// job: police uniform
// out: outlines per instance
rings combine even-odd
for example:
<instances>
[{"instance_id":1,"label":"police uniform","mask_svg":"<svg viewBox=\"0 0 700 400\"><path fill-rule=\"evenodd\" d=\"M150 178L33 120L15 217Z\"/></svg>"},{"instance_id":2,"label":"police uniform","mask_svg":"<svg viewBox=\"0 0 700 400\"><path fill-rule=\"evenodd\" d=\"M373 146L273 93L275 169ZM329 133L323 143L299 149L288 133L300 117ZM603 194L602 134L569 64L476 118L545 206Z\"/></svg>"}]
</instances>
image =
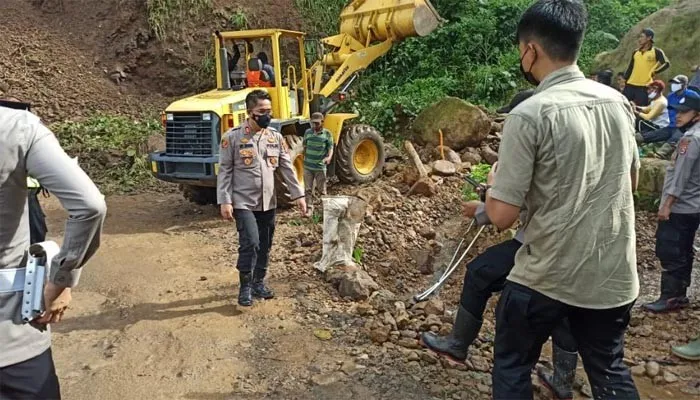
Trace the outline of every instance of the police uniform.
<instances>
[{"instance_id":1,"label":"police uniform","mask_svg":"<svg viewBox=\"0 0 700 400\"><path fill-rule=\"evenodd\" d=\"M39 118L27 111L0 107L0 398L60 399L60 392L50 350L50 330L30 324L23 323L21 315L22 289L18 291L8 277L25 264L30 243L30 227L27 203L27 175L32 176L59 199L69 214L62 247L50 266L49 280L60 287L73 287L78 283L81 268L99 247L101 228L106 211L104 199L92 181L62 149L54 135L40 122Z\"/></svg>"},{"instance_id":2,"label":"police uniform","mask_svg":"<svg viewBox=\"0 0 700 400\"><path fill-rule=\"evenodd\" d=\"M254 133L247 121L223 135L220 147L219 173L217 179L217 196L219 204L232 204L239 238L239 243L237 268L241 274L241 287L248 283L249 275L252 271L253 287L262 290L275 228L275 219L276 199L274 174L278 169L291 195L292 201L304 197L304 191L297 180L286 143L282 135L273 128L267 128Z\"/></svg>"}]
</instances>

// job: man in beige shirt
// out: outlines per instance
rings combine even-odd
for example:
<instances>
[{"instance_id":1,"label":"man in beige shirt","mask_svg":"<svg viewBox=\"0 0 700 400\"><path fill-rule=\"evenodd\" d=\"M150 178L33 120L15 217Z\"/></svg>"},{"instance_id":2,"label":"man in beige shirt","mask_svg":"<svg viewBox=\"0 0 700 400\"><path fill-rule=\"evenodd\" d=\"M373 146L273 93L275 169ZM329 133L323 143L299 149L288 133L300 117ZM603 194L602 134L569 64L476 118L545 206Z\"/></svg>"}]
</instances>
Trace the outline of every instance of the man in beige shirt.
<instances>
[{"instance_id":1,"label":"man in beige shirt","mask_svg":"<svg viewBox=\"0 0 700 400\"><path fill-rule=\"evenodd\" d=\"M530 375L545 342L559 321L568 317L595 398L639 398L628 368L623 363L624 336L629 320L630 310L639 293L636 265L633 193L639 161L634 135L634 120L626 99L614 89L585 78L576 64L587 23L587 12L581 0L539 0L524 13L518 27L521 68L526 79L537 87L534 95L514 109L506 119L499 156L499 165L487 191L486 210L490 220L501 229L509 228L517 219L522 205L528 209L523 242L498 304L493 379L493 392L496 399L527 399L533 396Z\"/></svg>"}]
</instances>

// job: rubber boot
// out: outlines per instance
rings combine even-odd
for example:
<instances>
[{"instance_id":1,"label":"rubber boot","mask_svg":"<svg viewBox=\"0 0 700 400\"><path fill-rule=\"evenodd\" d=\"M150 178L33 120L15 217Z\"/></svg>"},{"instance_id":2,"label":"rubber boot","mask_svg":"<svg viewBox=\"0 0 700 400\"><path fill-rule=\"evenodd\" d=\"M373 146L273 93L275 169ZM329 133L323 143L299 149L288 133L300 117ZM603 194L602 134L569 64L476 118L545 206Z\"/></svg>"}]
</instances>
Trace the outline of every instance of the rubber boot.
<instances>
[{"instance_id":1,"label":"rubber boot","mask_svg":"<svg viewBox=\"0 0 700 400\"><path fill-rule=\"evenodd\" d=\"M693 361L700 361L700 337L685 345L672 347L672 353L677 356L683 359Z\"/></svg>"},{"instance_id":2,"label":"rubber boot","mask_svg":"<svg viewBox=\"0 0 700 400\"><path fill-rule=\"evenodd\" d=\"M688 306L689 300L686 295L687 286L681 281L666 273L662 273L661 282L661 294L658 300L654 302L642 305L644 309L655 313L663 313L677 310Z\"/></svg>"},{"instance_id":3,"label":"rubber boot","mask_svg":"<svg viewBox=\"0 0 700 400\"><path fill-rule=\"evenodd\" d=\"M451 333L443 337L438 336L431 332L425 332L421 334L421 344L425 347L435 352L445 356L458 363L462 363L466 360L468 347L477 337L482 325L483 321L475 317L460 305L457 314Z\"/></svg>"},{"instance_id":4,"label":"rubber boot","mask_svg":"<svg viewBox=\"0 0 700 400\"><path fill-rule=\"evenodd\" d=\"M239 272L240 285L238 299L238 304L242 306L252 306L253 302L252 295L252 286L253 274L250 272Z\"/></svg>"},{"instance_id":5,"label":"rubber boot","mask_svg":"<svg viewBox=\"0 0 700 400\"><path fill-rule=\"evenodd\" d=\"M560 400L569 400L573 399L573 388L576 376L576 368L578 356L576 352L568 352L552 343L552 362L554 370L551 374L548 369L540 367L536 370L541 383L551 391L554 398Z\"/></svg>"},{"instance_id":6,"label":"rubber boot","mask_svg":"<svg viewBox=\"0 0 700 400\"><path fill-rule=\"evenodd\" d=\"M265 299L270 299L274 298L274 292L267 288L264 283L264 279L266 275L266 271L262 270L256 269L253 275L252 295L255 297Z\"/></svg>"}]
</instances>

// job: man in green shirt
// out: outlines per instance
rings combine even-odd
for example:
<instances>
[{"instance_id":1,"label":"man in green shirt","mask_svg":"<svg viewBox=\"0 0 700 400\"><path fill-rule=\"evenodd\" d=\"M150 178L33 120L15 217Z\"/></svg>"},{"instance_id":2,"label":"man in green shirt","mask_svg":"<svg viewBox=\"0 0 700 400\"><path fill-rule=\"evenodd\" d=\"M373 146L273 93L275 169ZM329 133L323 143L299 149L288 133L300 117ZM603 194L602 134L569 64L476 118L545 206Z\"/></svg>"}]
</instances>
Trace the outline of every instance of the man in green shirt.
<instances>
[{"instance_id":1,"label":"man in green shirt","mask_svg":"<svg viewBox=\"0 0 700 400\"><path fill-rule=\"evenodd\" d=\"M333 139L331 133L323 127L324 115L317 112L312 114L311 122L312 128L307 130L304 136L303 142L304 150L304 177L306 197L306 202L308 206L307 215L309 217L313 215L313 209L317 188L324 196L326 193L326 175L327 165L331 162L333 154Z\"/></svg>"},{"instance_id":2,"label":"man in green shirt","mask_svg":"<svg viewBox=\"0 0 700 400\"><path fill-rule=\"evenodd\" d=\"M587 24L587 12L582 0L539 0L524 13L517 27L521 70L526 80L537 87L533 96L523 102L508 115L504 125L497 169L489 179L485 206L488 217L499 229L506 229L516 221L524 205L528 211L522 243L497 306L492 396L496 399L533 399L531 372L537 362L543 345L561 320L568 319L595 398L640 399L629 370L623 361L625 332L630 319L630 311L639 293L636 259L633 193L639 164L634 132L634 121L628 100L616 90L586 78L576 65Z\"/></svg>"}]
</instances>

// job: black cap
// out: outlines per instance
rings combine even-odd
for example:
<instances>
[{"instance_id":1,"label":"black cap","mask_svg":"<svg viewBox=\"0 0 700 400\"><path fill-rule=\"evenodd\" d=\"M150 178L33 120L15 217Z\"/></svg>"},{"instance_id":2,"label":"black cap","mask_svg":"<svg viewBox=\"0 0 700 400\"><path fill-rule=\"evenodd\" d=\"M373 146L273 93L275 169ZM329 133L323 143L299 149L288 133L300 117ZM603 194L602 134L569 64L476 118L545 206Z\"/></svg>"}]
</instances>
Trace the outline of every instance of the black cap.
<instances>
[{"instance_id":1,"label":"black cap","mask_svg":"<svg viewBox=\"0 0 700 400\"><path fill-rule=\"evenodd\" d=\"M528 89L520 92L515 95L507 106L502 107L497 110L497 113L502 114L510 113L514 108L522 102L530 97L534 94L534 89Z\"/></svg>"},{"instance_id":2,"label":"black cap","mask_svg":"<svg viewBox=\"0 0 700 400\"><path fill-rule=\"evenodd\" d=\"M655 32L650 28L646 28L642 30L642 34L643 33L648 37L653 40L655 35Z\"/></svg>"},{"instance_id":3,"label":"black cap","mask_svg":"<svg viewBox=\"0 0 700 400\"><path fill-rule=\"evenodd\" d=\"M678 111L683 112L692 110L700 112L700 94L689 90L683 98L681 98L678 104L668 105L672 108Z\"/></svg>"}]
</instances>

